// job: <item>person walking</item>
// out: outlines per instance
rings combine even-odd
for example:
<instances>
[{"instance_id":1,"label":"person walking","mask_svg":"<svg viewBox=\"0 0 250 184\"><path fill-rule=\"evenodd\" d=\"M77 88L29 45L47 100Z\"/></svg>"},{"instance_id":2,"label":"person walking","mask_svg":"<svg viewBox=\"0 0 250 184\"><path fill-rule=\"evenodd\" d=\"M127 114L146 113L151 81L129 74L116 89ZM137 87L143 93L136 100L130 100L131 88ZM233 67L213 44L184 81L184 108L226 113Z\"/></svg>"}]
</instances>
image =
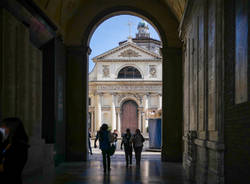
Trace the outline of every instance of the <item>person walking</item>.
<instances>
[{"instance_id":1,"label":"person walking","mask_svg":"<svg viewBox=\"0 0 250 184\"><path fill-rule=\"evenodd\" d=\"M93 152L92 154L91 140L91 135L90 131L92 130L88 129L88 143L89 151L92 156Z\"/></svg>"},{"instance_id":2,"label":"person walking","mask_svg":"<svg viewBox=\"0 0 250 184\"><path fill-rule=\"evenodd\" d=\"M133 147L135 152L136 164L138 166L140 166L141 157L141 153L143 148L143 143L145 140L139 129L136 129L135 133L132 137L131 139L133 144Z\"/></svg>"},{"instance_id":3,"label":"person walking","mask_svg":"<svg viewBox=\"0 0 250 184\"><path fill-rule=\"evenodd\" d=\"M107 168L109 172L111 170L110 165L110 151L111 145L110 145L113 140L112 139L112 135L110 131L108 131L108 126L107 124L103 124L98 132L97 136L99 140L99 148L101 149L103 158L103 164L104 172L106 172ZM95 143L95 147L97 147L96 144L96 140Z\"/></svg>"},{"instance_id":4,"label":"person walking","mask_svg":"<svg viewBox=\"0 0 250 184\"><path fill-rule=\"evenodd\" d=\"M0 178L1 184L10 184L8 183L22 184L22 180L21 177L23 169L27 161L28 155L28 147L29 149L28 141L28 137L25 131L22 121L20 119L13 117L15 118L7 118L3 120L0 124L1 129L4 134L5 141L4 145L6 145L2 151L1 153L2 155L2 159L0 165Z\"/></svg>"},{"instance_id":5,"label":"person walking","mask_svg":"<svg viewBox=\"0 0 250 184\"><path fill-rule=\"evenodd\" d=\"M118 135L118 130L115 129L112 134L113 138L113 144L115 145L115 149L117 147Z\"/></svg>"},{"instance_id":6,"label":"person walking","mask_svg":"<svg viewBox=\"0 0 250 184\"><path fill-rule=\"evenodd\" d=\"M132 136L129 128L127 128L126 131L126 133L122 136L121 149L123 149L123 144L124 146L125 155L126 161L126 166L127 168L129 164L132 165L132 145L131 138Z\"/></svg>"}]
</instances>

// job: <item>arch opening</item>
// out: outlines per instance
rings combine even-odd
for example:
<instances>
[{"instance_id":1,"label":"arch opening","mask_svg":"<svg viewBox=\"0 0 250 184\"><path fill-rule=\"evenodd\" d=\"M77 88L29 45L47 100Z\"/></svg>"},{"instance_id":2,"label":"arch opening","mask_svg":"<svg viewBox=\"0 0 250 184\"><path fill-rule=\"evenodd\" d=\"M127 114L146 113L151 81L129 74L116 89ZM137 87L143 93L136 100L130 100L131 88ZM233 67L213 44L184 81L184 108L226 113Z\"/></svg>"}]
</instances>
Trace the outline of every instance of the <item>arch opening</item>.
<instances>
[{"instance_id":1,"label":"arch opening","mask_svg":"<svg viewBox=\"0 0 250 184\"><path fill-rule=\"evenodd\" d=\"M181 160L182 156L181 149L181 134L182 129L180 125L181 120L174 118L176 117L181 118L181 111L179 103L180 102L178 99L178 103L173 102L176 97L180 97L181 89L181 70L181 49L175 48L167 48L167 41L166 37L167 31L165 31L157 19L152 16L146 11L133 8L120 6L121 7L114 7L101 12L91 20L84 32L82 36L82 44L85 48L89 48L89 43L93 33L100 24L102 22L107 19L116 15L126 14L139 15L139 17L142 17L150 22L154 22L160 35L163 47L164 48L160 49L163 60L164 61L171 59L171 62L167 62L163 62L163 67L164 73L159 73L155 72L155 66L153 65L150 67L154 68L147 71L150 73L155 74L162 77L163 83L166 83L177 86L179 87L171 88L163 85L162 104L162 113L163 117L162 128L162 138L163 142L162 147L162 160ZM107 67L108 63L107 61L106 64L99 68L98 71L103 80L109 82L112 87L110 87L114 90L109 93L111 99L119 99L116 95L116 91L120 89L125 89L122 87L117 87L111 84L108 77L112 68ZM92 108L94 111L98 109L111 110L111 115L112 127L114 127L115 121L119 119L120 110L118 106L117 110L115 103L111 103L105 107L105 106L98 108ZM104 102L101 99L103 98L103 93L95 93L98 94L99 105ZM148 94L143 95L137 95L138 101L142 101ZM169 141L168 148L173 147L173 151L166 151L167 147L166 141ZM88 61L89 52L86 52L86 61ZM138 89L139 80L138 83L132 84ZM164 131L169 127L168 134ZM83 94L87 97L89 92ZM83 82L88 86L88 81ZM168 97L166 97L166 91L168 91ZM115 118L113 118L112 114L116 114ZM175 135L178 135L178 140L176 139ZM127 84L132 83L126 80ZM174 122L178 120L178 125ZM168 111L165 110L168 105ZM178 73L178 77L174 76ZM179 142L175 144L172 142ZM151 111L155 112L152 108ZM86 75L86 80L88 77ZM101 121L98 122L101 124ZM89 107L86 111L88 111Z\"/></svg>"},{"instance_id":2,"label":"arch opening","mask_svg":"<svg viewBox=\"0 0 250 184\"><path fill-rule=\"evenodd\" d=\"M136 67L130 66L129 66L122 68L119 72L117 78L120 79L136 79L140 78L138 79L142 78L142 76L138 69L134 68Z\"/></svg>"}]
</instances>

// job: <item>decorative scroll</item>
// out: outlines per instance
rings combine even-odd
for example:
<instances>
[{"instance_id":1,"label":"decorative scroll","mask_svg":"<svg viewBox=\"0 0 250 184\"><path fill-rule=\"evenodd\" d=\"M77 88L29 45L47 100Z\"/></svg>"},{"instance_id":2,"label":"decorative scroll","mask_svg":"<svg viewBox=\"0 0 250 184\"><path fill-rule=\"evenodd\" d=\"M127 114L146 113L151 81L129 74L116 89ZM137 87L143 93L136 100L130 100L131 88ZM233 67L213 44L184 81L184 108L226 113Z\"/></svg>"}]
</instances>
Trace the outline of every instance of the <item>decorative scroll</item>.
<instances>
[{"instance_id":1,"label":"decorative scroll","mask_svg":"<svg viewBox=\"0 0 250 184\"><path fill-rule=\"evenodd\" d=\"M103 77L109 77L110 73L109 65L103 65Z\"/></svg>"},{"instance_id":2,"label":"decorative scroll","mask_svg":"<svg viewBox=\"0 0 250 184\"><path fill-rule=\"evenodd\" d=\"M235 1L236 3L236 16L235 23L236 27L235 34L236 32L235 47L235 103L237 104L242 103L247 101L248 92L247 87L247 78L248 58L248 4L247 6L248 1L247 0L243 0L241 1Z\"/></svg>"},{"instance_id":3,"label":"decorative scroll","mask_svg":"<svg viewBox=\"0 0 250 184\"><path fill-rule=\"evenodd\" d=\"M138 54L140 53L133 51L135 50L129 49L126 50L120 53L121 54L117 56L120 57L137 57L142 56Z\"/></svg>"},{"instance_id":4,"label":"decorative scroll","mask_svg":"<svg viewBox=\"0 0 250 184\"><path fill-rule=\"evenodd\" d=\"M154 65L150 65L149 68L150 77L155 78L156 76L156 71L157 73L156 66Z\"/></svg>"}]
</instances>

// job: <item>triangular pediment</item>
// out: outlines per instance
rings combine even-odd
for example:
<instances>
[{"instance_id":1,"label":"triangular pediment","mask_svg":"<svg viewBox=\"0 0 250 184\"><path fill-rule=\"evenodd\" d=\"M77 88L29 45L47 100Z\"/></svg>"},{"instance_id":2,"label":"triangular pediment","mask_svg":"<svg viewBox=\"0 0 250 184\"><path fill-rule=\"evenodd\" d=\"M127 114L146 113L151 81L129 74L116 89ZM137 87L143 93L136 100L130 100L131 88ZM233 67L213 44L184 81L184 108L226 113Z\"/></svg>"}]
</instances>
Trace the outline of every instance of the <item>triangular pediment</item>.
<instances>
[{"instance_id":1,"label":"triangular pediment","mask_svg":"<svg viewBox=\"0 0 250 184\"><path fill-rule=\"evenodd\" d=\"M127 60L160 60L161 58L161 56L153 52L149 51L148 50L138 46L135 43L131 42L127 42L119 46L104 53L93 58L94 63L95 62L102 61L113 61L118 60L116 61Z\"/></svg>"}]
</instances>

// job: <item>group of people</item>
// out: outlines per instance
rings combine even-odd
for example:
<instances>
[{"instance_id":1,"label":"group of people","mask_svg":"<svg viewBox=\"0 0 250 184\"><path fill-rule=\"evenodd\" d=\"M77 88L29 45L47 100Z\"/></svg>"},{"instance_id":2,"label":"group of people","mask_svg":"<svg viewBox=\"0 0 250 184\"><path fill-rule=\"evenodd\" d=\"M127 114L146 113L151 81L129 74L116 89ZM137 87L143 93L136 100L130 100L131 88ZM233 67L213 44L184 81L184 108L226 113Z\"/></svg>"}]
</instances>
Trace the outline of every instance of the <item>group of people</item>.
<instances>
[{"instance_id":1,"label":"group of people","mask_svg":"<svg viewBox=\"0 0 250 184\"><path fill-rule=\"evenodd\" d=\"M124 147L126 162L126 167L133 164L132 163L132 155L133 149L134 149L136 161L136 164L139 168L141 159L141 154L143 147L143 143L145 140L139 129L136 129L135 134L132 134L129 128L127 128L125 133L122 136L121 149L123 149ZM99 141L99 147L102 151L103 163L104 172L109 171L111 170L110 165L110 157L112 153L112 146L117 147L118 133L116 129L112 134L108 129L108 125L107 124L103 124L100 129L97 133L94 144L95 149L97 147L96 143L98 139ZM89 144L90 150L91 148L90 141L89 140ZM92 150L91 149L91 154L92 154Z\"/></svg>"},{"instance_id":2,"label":"group of people","mask_svg":"<svg viewBox=\"0 0 250 184\"><path fill-rule=\"evenodd\" d=\"M29 146L28 141L28 137L25 131L23 124L21 120L17 118L7 118L0 122L0 183L3 184L7 184L11 183L16 184L22 184L22 182L21 175L24 167L27 161L28 155L28 150Z\"/></svg>"}]
</instances>

